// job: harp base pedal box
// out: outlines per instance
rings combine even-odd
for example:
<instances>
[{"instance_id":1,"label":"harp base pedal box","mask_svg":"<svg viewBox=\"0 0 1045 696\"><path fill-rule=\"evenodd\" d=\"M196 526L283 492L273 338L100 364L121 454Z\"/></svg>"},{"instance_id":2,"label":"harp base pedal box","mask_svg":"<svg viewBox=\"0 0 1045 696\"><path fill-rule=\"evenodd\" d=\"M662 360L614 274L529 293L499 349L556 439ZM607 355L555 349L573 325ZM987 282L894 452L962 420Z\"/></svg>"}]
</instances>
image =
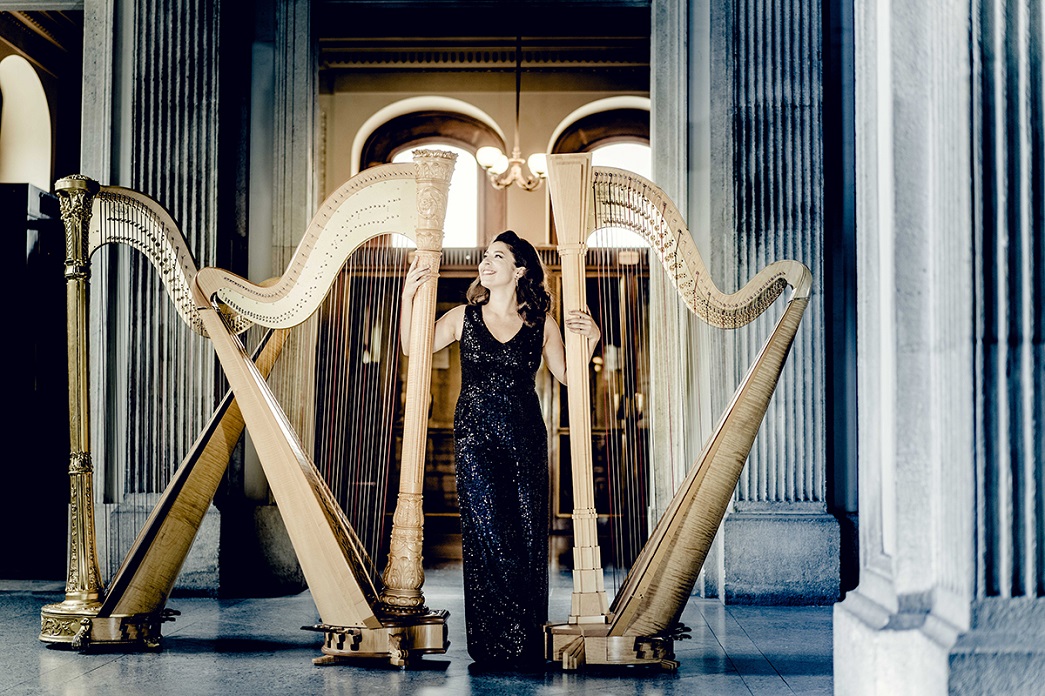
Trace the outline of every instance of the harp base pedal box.
<instances>
[{"instance_id":1,"label":"harp base pedal box","mask_svg":"<svg viewBox=\"0 0 1045 696\"><path fill-rule=\"evenodd\" d=\"M333 626L325 624L302 627L306 629L324 633L323 655L313 660L315 665L331 665L369 659L374 660L388 660L391 665L405 668L422 654L445 653L449 645L446 620L450 613L445 610L431 610L424 614L399 617L381 617L382 626L378 628Z\"/></svg>"},{"instance_id":2,"label":"harp base pedal box","mask_svg":"<svg viewBox=\"0 0 1045 696\"><path fill-rule=\"evenodd\" d=\"M152 651L161 649L161 624L167 621L173 621L179 612L169 609L154 612L124 615L98 616L102 605L64 602L44 606L41 611L41 629L39 639L44 642L68 647L83 652L96 648L115 647Z\"/></svg>"},{"instance_id":3,"label":"harp base pedal box","mask_svg":"<svg viewBox=\"0 0 1045 696\"><path fill-rule=\"evenodd\" d=\"M546 625L547 659L560 664L565 671L575 671L586 665L640 665L655 666L673 672L678 666L673 650L674 638L668 635L638 636L633 635L619 636L609 636L609 626L605 624L564 624Z\"/></svg>"}]
</instances>

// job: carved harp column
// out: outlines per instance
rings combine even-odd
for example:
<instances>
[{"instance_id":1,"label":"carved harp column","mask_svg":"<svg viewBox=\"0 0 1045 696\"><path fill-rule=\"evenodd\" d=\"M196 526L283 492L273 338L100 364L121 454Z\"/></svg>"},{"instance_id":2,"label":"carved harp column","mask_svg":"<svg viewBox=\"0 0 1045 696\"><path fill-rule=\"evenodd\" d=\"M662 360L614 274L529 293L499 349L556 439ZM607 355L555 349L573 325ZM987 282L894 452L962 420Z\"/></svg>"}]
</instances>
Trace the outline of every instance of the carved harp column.
<instances>
[{"instance_id":1,"label":"carved harp column","mask_svg":"<svg viewBox=\"0 0 1045 696\"><path fill-rule=\"evenodd\" d=\"M387 611L411 613L424 611L422 550L423 538L423 512L422 503L424 462L427 439L427 418L430 389L438 269L440 261L448 191L454 161L430 151L420 151L416 154L418 219L416 234L418 265L437 271L418 289L413 306L411 342L407 377L406 412L415 414L414 418L405 419L402 449L400 489L393 521L388 562L382 578L384 585L380 598Z\"/></svg>"},{"instance_id":2,"label":"carved harp column","mask_svg":"<svg viewBox=\"0 0 1045 696\"><path fill-rule=\"evenodd\" d=\"M569 400L571 475L574 500L573 522L574 528L574 583L569 624L605 623L608 607L597 535L597 513L594 499L590 393L579 377L587 373L589 352L586 339L568 330L565 334L567 374L573 376L574 388L569 390ZM554 201L575 203L553 205L562 273L563 313L586 308L585 294L585 258L587 233L594 228L591 202L592 176L590 155L559 155L555 168L549 170L549 192ZM577 192L584 192L577 201Z\"/></svg>"},{"instance_id":3,"label":"carved harp column","mask_svg":"<svg viewBox=\"0 0 1045 696\"><path fill-rule=\"evenodd\" d=\"M69 465L70 497L68 561L65 599L62 603L44 606L41 615L42 635L71 632L79 636L79 630L63 624L85 620L82 615L96 614L101 605L101 598L104 591L97 553L93 495L93 468L90 454L88 404L89 386L87 344L87 331L89 268L87 263L88 227L93 199L99 188L98 183L85 177L68 177L57 181L55 187L60 201L62 218L66 231L66 267L69 395L70 457Z\"/></svg>"}]
</instances>

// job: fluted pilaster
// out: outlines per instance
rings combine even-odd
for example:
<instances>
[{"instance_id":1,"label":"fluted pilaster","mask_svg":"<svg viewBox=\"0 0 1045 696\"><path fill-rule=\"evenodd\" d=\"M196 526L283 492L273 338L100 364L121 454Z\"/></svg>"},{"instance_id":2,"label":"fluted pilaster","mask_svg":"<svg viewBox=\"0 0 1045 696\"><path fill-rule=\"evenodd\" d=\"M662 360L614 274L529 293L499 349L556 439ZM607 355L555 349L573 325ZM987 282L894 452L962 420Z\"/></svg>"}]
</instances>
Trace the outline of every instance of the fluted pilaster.
<instances>
[{"instance_id":1,"label":"fluted pilaster","mask_svg":"<svg viewBox=\"0 0 1045 696\"><path fill-rule=\"evenodd\" d=\"M977 401L977 517L981 522L977 531L977 601L998 598L1040 598L1045 596L1045 515L1042 443L1045 439L1045 338L1042 331L1045 320L1045 213L1042 183L1045 170L1042 136L1043 118L1042 81L1043 16L1041 3L1028 0L982 0L974 9L972 25L981 39L974 57L977 73L974 108L979 132L975 178L977 243L977 333L976 337Z\"/></svg>"},{"instance_id":2,"label":"fluted pilaster","mask_svg":"<svg viewBox=\"0 0 1045 696\"><path fill-rule=\"evenodd\" d=\"M236 125L220 119L228 91L222 90L224 63L232 54L223 48L221 3L198 0L120 0L110 3L90 3L84 12L90 38L85 43L85 117L84 164L105 185L124 185L149 195L171 211L199 267L218 262L219 197L225 185L219 165L221 144ZM92 443L95 457L103 574L109 576L124 556L144 519L214 408L217 376L210 346L181 321L156 270L138 252L118 244L114 252L96 253L91 260ZM207 523L183 576L209 590L217 587L217 540Z\"/></svg>"},{"instance_id":3,"label":"fluted pilaster","mask_svg":"<svg viewBox=\"0 0 1045 696\"><path fill-rule=\"evenodd\" d=\"M838 523L826 512L824 398L823 233L824 229L821 114L820 3L809 0L735 0L732 13L733 71L733 125L734 263L727 266L736 276L719 281L728 292L740 287L764 266L781 259L796 259L809 266L814 278L813 296L739 484L733 513L727 518L725 530L725 595L741 601L824 601L837 597L839 581ZM736 336L733 384L739 383L780 314L774 309Z\"/></svg>"},{"instance_id":4,"label":"fluted pilaster","mask_svg":"<svg viewBox=\"0 0 1045 696\"><path fill-rule=\"evenodd\" d=\"M273 276L282 274L318 204L315 163L318 122L318 57L311 24L311 3L307 0L275 0L276 14L274 80L274 171L272 196L273 214Z\"/></svg>"},{"instance_id":5,"label":"fluted pilaster","mask_svg":"<svg viewBox=\"0 0 1045 696\"><path fill-rule=\"evenodd\" d=\"M736 105L734 151L736 160L737 260L735 287L741 286L761 268L778 259L798 259L810 267L817 285L821 284L823 219L820 106L820 4L806 0L738 0L734 14L737 60L734 86ZM738 491L738 502L824 502L823 337L822 292L815 291L794 347ZM766 334L764 330L749 332L738 344L737 381L757 354Z\"/></svg>"},{"instance_id":6,"label":"fluted pilaster","mask_svg":"<svg viewBox=\"0 0 1045 696\"><path fill-rule=\"evenodd\" d=\"M859 367L861 559L860 585L835 610L836 690L840 693L1038 694L1045 675L1045 652L1039 640L1045 626L1042 580L1043 481L1041 476L1042 282L1042 4L1033 0L923 0L905 4L866 0L857 3L858 199L864 202L858 220L860 355Z\"/></svg>"}]
</instances>

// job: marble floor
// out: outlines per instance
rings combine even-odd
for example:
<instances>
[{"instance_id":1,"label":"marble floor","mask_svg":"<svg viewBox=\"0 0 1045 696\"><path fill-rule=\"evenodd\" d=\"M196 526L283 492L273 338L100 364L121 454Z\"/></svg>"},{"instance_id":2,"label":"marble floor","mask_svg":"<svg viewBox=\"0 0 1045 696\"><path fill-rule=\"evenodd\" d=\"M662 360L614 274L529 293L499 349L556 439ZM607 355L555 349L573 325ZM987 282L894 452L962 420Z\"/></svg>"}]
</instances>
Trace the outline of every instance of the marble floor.
<instances>
[{"instance_id":1,"label":"marble floor","mask_svg":"<svg viewBox=\"0 0 1045 696\"><path fill-rule=\"evenodd\" d=\"M384 665L313 665L312 659L320 654L321 634L300 629L319 620L309 593L273 598L229 599L174 597L167 606L180 612L175 622L164 624L164 649L154 653L101 652L85 654L47 646L38 640L40 606L63 599L61 585L0 580L0 694L77 696L83 694L211 695L318 694L385 696L416 694L425 696L595 694L660 696L705 694L710 696L798 694L827 695L832 693L832 607L726 606L715 600L691 599L682 618L693 636L674 645L679 667L674 673L651 668L619 668L565 672L553 667L541 674L482 673L471 670L465 646L460 568L453 566L426 571L425 595L430 608L449 610L449 649L445 655L426 655L418 666L404 671ZM554 621L568 615L571 587L568 573L553 574L549 617Z\"/></svg>"}]
</instances>

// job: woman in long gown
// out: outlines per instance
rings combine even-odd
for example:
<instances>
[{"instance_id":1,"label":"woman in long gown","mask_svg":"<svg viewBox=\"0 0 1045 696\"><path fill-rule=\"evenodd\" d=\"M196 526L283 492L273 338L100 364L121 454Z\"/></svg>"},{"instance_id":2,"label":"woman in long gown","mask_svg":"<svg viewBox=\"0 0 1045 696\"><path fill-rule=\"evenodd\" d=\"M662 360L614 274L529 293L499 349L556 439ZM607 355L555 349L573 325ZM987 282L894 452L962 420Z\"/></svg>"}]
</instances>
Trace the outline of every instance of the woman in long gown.
<instances>
[{"instance_id":1,"label":"woman in long gown","mask_svg":"<svg viewBox=\"0 0 1045 696\"><path fill-rule=\"evenodd\" d=\"M511 230L501 233L484 253L477 278L466 293L467 304L452 308L436 321L433 345L434 352L460 340L462 384L454 421L456 480L461 515L466 633L469 654L476 663L495 668L529 668L543 666L548 596L548 494L547 433L535 388L535 376L543 358L551 374L565 385L567 377L564 345L557 322L548 313L551 301L542 264L534 247ZM404 353L408 350L413 297L420 285L432 277L432 271L413 264L404 283L400 338ZM592 351L601 333L587 312L573 311L565 318L565 328L587 337Z\"/></svg>"}]
</instances>

